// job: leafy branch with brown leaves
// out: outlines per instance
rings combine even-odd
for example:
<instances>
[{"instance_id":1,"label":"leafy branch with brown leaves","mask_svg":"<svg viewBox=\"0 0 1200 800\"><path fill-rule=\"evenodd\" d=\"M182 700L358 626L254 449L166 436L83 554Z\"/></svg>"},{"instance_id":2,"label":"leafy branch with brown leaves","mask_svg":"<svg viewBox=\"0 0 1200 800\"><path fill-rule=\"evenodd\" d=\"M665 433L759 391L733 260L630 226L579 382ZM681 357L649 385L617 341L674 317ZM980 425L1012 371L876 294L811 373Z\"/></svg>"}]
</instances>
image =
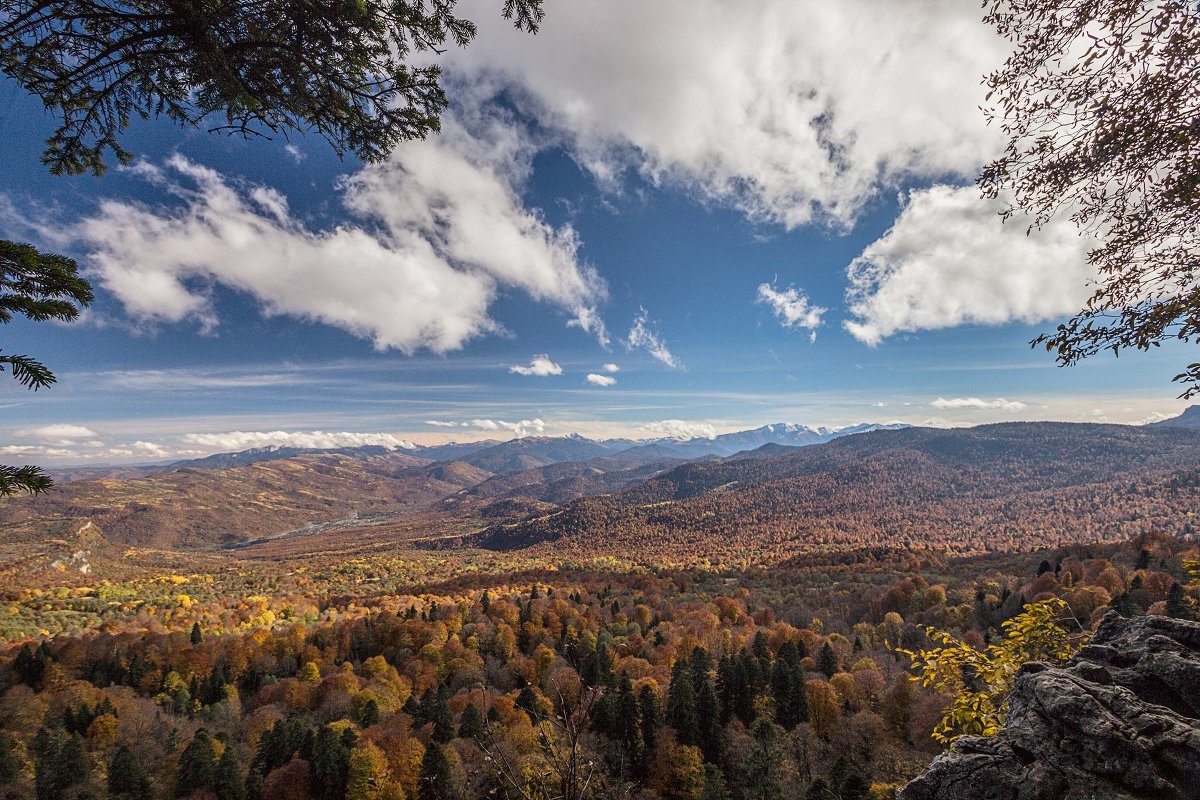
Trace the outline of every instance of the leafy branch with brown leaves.
<instances>
[{"instance_id":1,"label":"leafy branch with brown leaves","mask_svg":"<svg viewBox=\"0 0 1200 800\"><path fill-rule=\"evenodd\" d=\"M985 0L986 22L1016 47L1006 62L985 79L990 107L984 110L1009 139L1005 152L983 170L979 183L985 196L1009 200L1005 218L1027 220L1031 230L1064 213L1096 244L1088 255L1098 280L1084 307L1072 319L1033 341L1056 354L1059 365L1070 365L1102 351L1147 350L1169 340L1196 341L1200 332L1200 5L1179 0L1151 3L1129 0ZM1200 363L1192 363L1173 379L1184 385L1183 398L1200 394Z\"/></svg>"}]
</instances>

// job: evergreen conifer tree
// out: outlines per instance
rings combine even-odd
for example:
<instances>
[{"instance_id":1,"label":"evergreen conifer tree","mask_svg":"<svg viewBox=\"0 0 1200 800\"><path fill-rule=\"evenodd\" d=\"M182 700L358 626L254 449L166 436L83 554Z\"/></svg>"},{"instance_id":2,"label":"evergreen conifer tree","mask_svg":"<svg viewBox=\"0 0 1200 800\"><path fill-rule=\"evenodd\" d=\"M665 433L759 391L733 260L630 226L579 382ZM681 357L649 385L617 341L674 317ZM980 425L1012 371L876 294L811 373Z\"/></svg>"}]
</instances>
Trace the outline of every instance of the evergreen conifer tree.
<instances>
[{"instance_id":1,"label":"evergreen conifer tree","mask_svg":"<svg viewBox=\"0 0 1200 800\"><path fill-rule=\"evenodd\" d=\"M828 642L825 642L819 652L817 659L817 669L830 678L838 671L838 664L836 655Z\"/></svg>"},{"instance_id":2,"label":"evergreen conifer tree","mask_svg":"<svg viewBox=\"0 0 1200 800\"><path fill-rule=\"evenodd\" d=\"M120 745L114 751L108 767L107 786L111 796L123 800L151 800L151 786L148 776L134 754L125 745Z\"/></svg>"},{"instance_id":3,"label":"evergreen conifer tree","mask_svg":"<svg viewBox=\"0 0 1200 800\"><path fill-rule=\"evenodd\" d=\"M216 766L214 777L214 789L218 800L245 800L245 782L242 775L240 765L233 746L227 744Z\"/></svg>"},{"instance_id":4,"label":"evergreen conifer tree","mask_svg":"<svg viewBox=\"0 0 1200 800\"><path fill-rule=\"evenodd\" d=\"M681 658L674 666L667 696L666 719L668 725L675 729L678 741L683 745L699 745L694 686L687 662Z\"/></svg>"},{"instance_id":5,"label":"evergreen conifer tree","mask_svg":"<svg viewBox=\"0 0 1200 800\"><path fill-rule=\"evenodd\" d=\"M175 787L175 798L182 798L196 791L213 788L216 770L216 759L214 746L210 734L201 727L180 755Z\"/></svg>"},{"instance_id":6,"label":"evergreen conifer tree","mask_svg":"<svg viewBox=\"0 0 1200 800\"><path fill-rule=\"evenodd\" d=\"M474 703L469 703L461 714L458 733L458 737L477 741L481 740L487 735L482 714Z\"/></svg>"},{"instance_id":7,"label":"evergreen conifer tree","mask_svg":"<svg viewBox=\"0 0 1200 800\"><path fill-rule=\"evenodd\" d=\"M456 793L454 789L452 775L449 762L441 746L435 742L431 742L426 749L421 766L418 788L418 800L456 800Z\"/></svg>"},{"instance_id":8,"label":"evergreen conifer tree","mask_svg":"<svg viewBox=\"0 0 1200 800\"><path fill-rule=\"evenodd\" d=\"M1174 618L1188 620L1192 618L1182 586L1178 582L1174 582L1168 590L1166 600L1166 615Z\"/></svg>"}]
</instances>

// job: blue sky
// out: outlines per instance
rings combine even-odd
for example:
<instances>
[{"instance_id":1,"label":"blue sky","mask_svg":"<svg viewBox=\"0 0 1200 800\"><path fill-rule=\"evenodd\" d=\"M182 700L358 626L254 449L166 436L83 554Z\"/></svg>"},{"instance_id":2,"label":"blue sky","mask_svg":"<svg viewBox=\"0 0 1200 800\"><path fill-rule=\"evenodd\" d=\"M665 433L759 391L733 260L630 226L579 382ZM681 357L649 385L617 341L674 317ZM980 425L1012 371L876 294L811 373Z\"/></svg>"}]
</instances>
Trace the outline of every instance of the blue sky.
<instances>
[{"instance_id":1,"label":"blue sky","mask_svg":"<svg viewBox=\"0 0 1200 800\"><path fill-rule=\"evenodd\" d=\"M138 165L99 177L52 178L37 160L54 120L10 82L0 84L0 234L75 255L99 288L96 305L75 325L17 322L0 331L4 350L35 354L58 372L59 385L36 394L0 384L0 452L40 463L149 461L268 443L432 442L536 433L648 437L667 432L705 435L783 420L822 426L892 420L943 426L1018 419L1141 421L1182 409L1169 378L1188 356L1179 346L1061 369L1027 342L1077 307L1087 293L1086 244L1064 223L1027 239L978 197L971 178L1002 142L980 115L979 77L1005 54L970 3L814 4L766 1L752 19L716 1L687 4L688 29L673 24L685 7L622 1L591 8L554 6L537 38L510 31L490 4L463 6L482 26L473 46L444 56L454 106L441 137L401 146L384 166L339 160L321 140L242 141L156 121L135 126L126 142Z\"/></svg>"}]
</instances>

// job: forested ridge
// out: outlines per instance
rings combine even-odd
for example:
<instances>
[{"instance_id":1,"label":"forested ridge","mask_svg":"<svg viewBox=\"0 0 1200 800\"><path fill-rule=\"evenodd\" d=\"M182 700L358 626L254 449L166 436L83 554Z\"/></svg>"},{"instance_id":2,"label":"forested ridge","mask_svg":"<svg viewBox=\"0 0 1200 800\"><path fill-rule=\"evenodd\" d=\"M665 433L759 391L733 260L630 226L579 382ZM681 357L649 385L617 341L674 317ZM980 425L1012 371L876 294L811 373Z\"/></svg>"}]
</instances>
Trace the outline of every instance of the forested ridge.
<instances>
[{"instance_id":1,"label":"forested ridge","mask_svg":"<svg viewBox=\"0 0 1200 800\"><path fill-rule=\"evenodd\" d=\"M1200 434L1190 430L1054 423L1014 423L959 430L913 429L868 433L765 458L739 458L682 465L615 494L584 498L521 522L494 525L476 539L486 546L504 549L533 548L537 552L642 554L677 563L699 557L730 563L778 560L812 548L850 548L867 545L925 547L961 554L1057 545L1069 541L1113 541L1153 531L1191 532L1191 513L1200 494L1195 465L1200 451Z\"/></svg>"}]
</instances>

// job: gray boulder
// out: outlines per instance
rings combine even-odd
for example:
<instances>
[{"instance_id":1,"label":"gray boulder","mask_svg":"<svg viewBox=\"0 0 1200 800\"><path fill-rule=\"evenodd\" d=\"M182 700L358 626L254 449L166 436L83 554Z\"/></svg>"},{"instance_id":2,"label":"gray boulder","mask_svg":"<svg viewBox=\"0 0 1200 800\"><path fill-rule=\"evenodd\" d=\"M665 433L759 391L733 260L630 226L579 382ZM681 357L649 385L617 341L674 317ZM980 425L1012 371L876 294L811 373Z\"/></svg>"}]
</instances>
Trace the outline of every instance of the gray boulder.
<instances>
[{"instance_id":1,"label":"gray boulder","mask_svg":"<svg viewBox=\"0 0 1200 800\"><path fill-rule=\"evenodd\" d=\"M1102 622L1088 646L1082 649L1065 669L1041 663L1024 664L1015 679L1006 726L994 738L962 737L898 794L902 800L1200 800L1200 624L1163 617L1123 618L1111 612Z\"/></svg>"}]
</instances>

